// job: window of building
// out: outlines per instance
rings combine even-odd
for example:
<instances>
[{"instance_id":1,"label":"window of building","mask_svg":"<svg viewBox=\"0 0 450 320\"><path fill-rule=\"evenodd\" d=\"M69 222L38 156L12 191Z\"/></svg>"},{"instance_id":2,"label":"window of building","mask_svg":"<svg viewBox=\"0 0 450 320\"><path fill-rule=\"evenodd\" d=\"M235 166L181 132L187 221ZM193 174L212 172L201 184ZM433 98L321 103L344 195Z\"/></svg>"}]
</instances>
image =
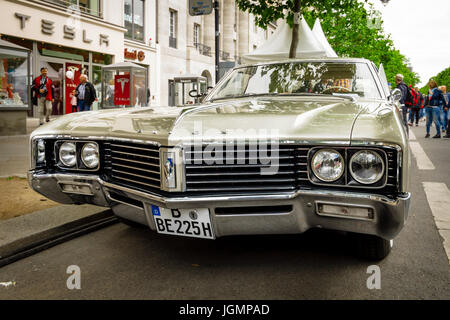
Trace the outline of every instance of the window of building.
<instances>
[{"instance_id":1,"label":"window of building","mask_svg":"<svg viewBox=\"0 0 450 320\"><path fill-rule=\"evenodd\" d=\"M144 41L144 11L145 5L144 0L124 0L124 22L126 30L125 37L132 40Z\"/></svg>"},{"instance_id":2,"label":"window of building","mask_svg":"<svg viewBox=\"0 0 450 320\"><path fill-rule=\"evenodd\" d=\"M194 36L193 40L194 46L197 46L200 42L201 37L200 30L200 25L195 23L194 24L194 32L193 36Z\"/></svg>"},{"instance_id":3,"label":"window of building","mask_svg":"<svg viewBox=\"0 0 450 320\"><path fill-rule=\"evenodd\" d=\"M85 13L99 17L102 16L101 11L101 5L100 0L44 0L42 1L53 3L61 6L80 10L80 12Z\"/></svg>"},{"instance_id":4,"label":"window of building","mask_svg":"<svg viewBox=\"0 0 450 320\"><path fill-rule=\"evenodd\" d=\"M170 17L169 36L169 46L173 48L177 48L177 11L170 9Z\"/></svg>"}]
</instances>

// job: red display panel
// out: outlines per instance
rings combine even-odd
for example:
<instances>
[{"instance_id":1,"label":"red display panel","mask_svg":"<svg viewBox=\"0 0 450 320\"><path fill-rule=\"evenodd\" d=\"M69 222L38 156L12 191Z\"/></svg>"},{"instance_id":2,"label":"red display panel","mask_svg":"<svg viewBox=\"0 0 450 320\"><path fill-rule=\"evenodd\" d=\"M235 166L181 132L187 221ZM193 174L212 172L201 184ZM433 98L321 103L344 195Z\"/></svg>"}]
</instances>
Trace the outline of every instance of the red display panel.
<instances>
[{"instance_id":1,"label":"red display panel","mask_svg":"<svg viewBox=\"0 0 450 320\"><path fill-rule=\"evenodd\" d=\"M76 88L80 82L79 78L80 78L82 66L79 64L66 63L65 82L65 113L67 114L72 113L71 97L70 95ZM72 71L73 77L73 79L68 78L67 75L67 71Z\"/></svg>"},{"instance_id":2,"label":"red display panel","mask_svg":"<svg viewBox=\"0 0 450 320\"><path fill-rule=\"evenodd\" d=\"M114 104L117 105L130 105L130 76L129 74L127 75L115 75L114 80L114 86L115 90L114 95Z\"/></svg>"}]
</instances>

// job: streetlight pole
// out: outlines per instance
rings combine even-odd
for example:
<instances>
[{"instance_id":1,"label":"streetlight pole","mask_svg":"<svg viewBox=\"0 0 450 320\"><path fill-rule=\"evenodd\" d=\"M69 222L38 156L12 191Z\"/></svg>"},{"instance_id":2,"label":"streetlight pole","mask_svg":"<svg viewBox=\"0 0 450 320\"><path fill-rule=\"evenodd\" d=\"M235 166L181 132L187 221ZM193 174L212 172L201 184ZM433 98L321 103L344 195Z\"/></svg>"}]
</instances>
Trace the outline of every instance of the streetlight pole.
<instances>
[{"instance_id":1,"label":"streetlight pole","mask_svg":"<svg viewBox=\"0 0 450 320\"><path fill-rule=\"evenodd\" d=\"M219 2L216 0L214 1L215 19L215 83L217 84L219 80Z\"/></svg>"}]
</instances>

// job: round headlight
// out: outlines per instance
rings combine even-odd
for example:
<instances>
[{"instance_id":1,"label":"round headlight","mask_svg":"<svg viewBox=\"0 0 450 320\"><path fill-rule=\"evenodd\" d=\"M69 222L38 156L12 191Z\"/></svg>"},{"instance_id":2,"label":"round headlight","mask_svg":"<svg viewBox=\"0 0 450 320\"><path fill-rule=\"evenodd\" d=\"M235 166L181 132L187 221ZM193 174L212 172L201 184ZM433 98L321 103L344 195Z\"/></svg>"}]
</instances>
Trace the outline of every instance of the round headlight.
<instances>
[{"instance_id":1,"label":"round headlight","mask_svg":"<svg viewBox=\"0 0 450 320\"><path fill-rule=\"evenodd\" d=\"M363 150L356 153L351 157L350 164L350 172L353 178L358 182L362 184L373 184L379 181L383 177L384 173L384 163L382 157L376 152L369 150Z\"/></svg>"},{"instance_id":2,"label":"round headlight","mask_svg":"<svg viewBox=\"0 0 450 320\"><path fill-rule=\"evenodd\" d=\"M316 152L313 157L311 163L312 170L316 177L321 180L327 182L332 182L337 180L343 175L344 171L344 160L340 153L335 150L331 149L324 149Z\"/></svg>"},{"instance_id":3,"label":"round headlight","mask_svg":"<svg viewBox=\"0 0 450 320\"><path fill-rule=\"evenodd\" d=\"M64 142L61 146L59 150L59 157L64 166L71 167L75 166L76 162L76 147L74 143L68 142Z\"/></svg>"},{"instance_id":4,"label":"round headlight","mask_svg":"<svg viewBox=\"0 0 450 320\"><path fill-rule=\"evenodd\" d=\"M37 145L37 162L39 163L43 163L45 160L45 144L43 139L39 139Z\"/></svg>"},{"instance_id":5,"label":"round headlight","mask_svg":"<svg viewBox=\"0 0 450 320\"><path fill-rule=\"evenodd\" d=\"M87 143L83 146L81 154L81 158L85 166L91 169L95 168L98 166L99 162L99 152L97 144L93 143Z\"/></svg>"}]
</instances>

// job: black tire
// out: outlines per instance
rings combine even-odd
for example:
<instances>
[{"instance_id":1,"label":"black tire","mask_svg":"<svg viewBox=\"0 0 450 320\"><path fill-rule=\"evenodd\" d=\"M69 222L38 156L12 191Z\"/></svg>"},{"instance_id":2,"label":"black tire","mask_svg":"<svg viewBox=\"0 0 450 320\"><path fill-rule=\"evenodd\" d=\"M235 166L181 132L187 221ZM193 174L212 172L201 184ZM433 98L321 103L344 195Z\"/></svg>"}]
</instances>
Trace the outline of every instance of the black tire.
<instances>
[{"instance_id":1,"label":"black tire","mask_svg":"<svg viewBox=\"0 0 450 320\"><path fill-rule=\"evenodd\" d=\"M357 234L353 233L355 234L351 234L352 241L355 250L355 254L360 258L368 260L377 261L384 259L390 252L393 244L393 240L386 240L377 236L364 234Z\"/></svg>"},{"instance_id":2,"label":"black tire","mask_svg":"<svg viewBox=\"0 0 450 320\"><path fill-rule=\"evenodd\" d=\"M120 222L121 222L131 227L136 228L144 228L147 227L143 225L134 221L123 218L122 217L118 217L116 216Z\"/></svg>"}]
</instances>

